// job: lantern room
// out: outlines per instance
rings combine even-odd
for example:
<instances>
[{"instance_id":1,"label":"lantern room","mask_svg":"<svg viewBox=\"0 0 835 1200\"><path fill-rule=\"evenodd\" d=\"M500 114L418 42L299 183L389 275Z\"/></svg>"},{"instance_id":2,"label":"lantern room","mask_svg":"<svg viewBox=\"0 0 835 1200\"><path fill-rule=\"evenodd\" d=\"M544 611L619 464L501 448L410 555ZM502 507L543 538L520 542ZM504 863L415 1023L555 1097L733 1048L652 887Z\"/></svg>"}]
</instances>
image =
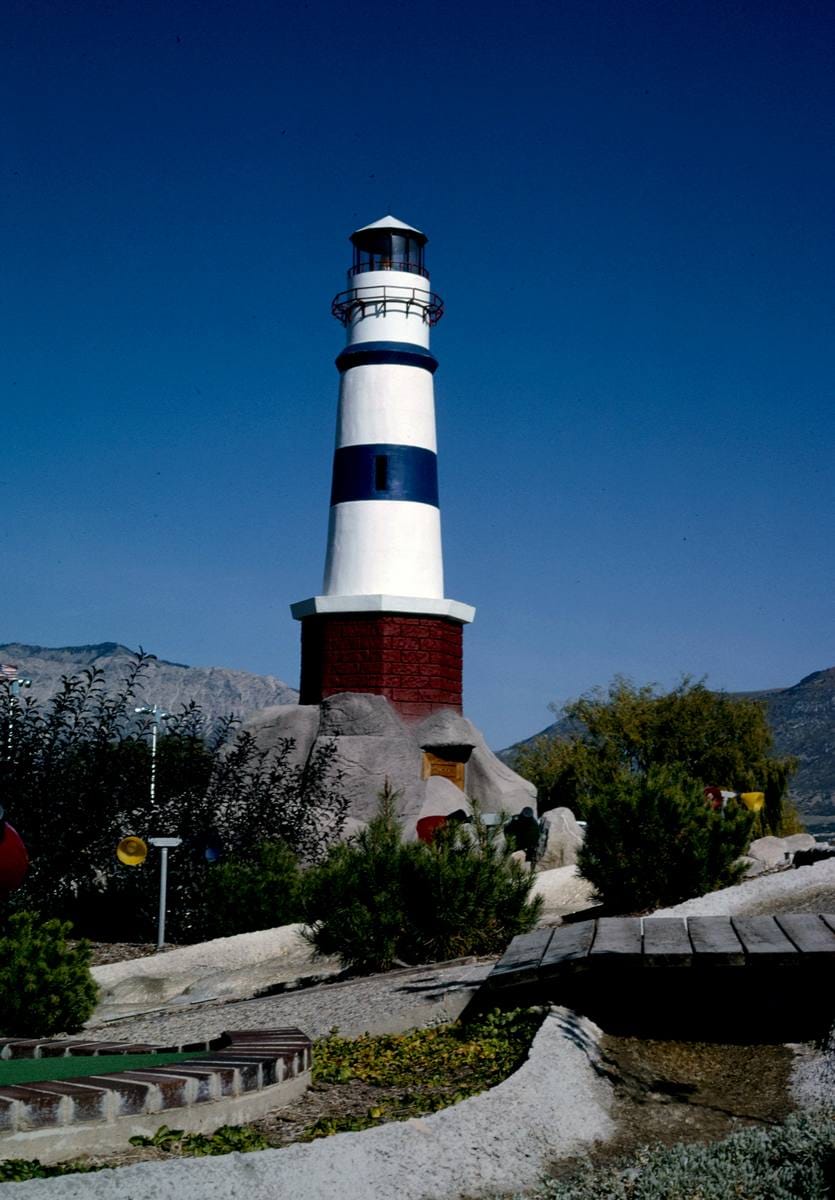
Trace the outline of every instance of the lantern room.
<instances>
[{"instance_id":1,"label":"lantern room","mask_svg":"<svg viewBox=\"0 0 835 1200\"><path fill-rule=\"evenodd\" d=\"M414 274L429 278L424 265L424 248L428 239L423 233L389 216L354 232L350 239L354 248L354 258L350 274L355 275L373 271L390 270Z\"/></svg>"}]
</instances>

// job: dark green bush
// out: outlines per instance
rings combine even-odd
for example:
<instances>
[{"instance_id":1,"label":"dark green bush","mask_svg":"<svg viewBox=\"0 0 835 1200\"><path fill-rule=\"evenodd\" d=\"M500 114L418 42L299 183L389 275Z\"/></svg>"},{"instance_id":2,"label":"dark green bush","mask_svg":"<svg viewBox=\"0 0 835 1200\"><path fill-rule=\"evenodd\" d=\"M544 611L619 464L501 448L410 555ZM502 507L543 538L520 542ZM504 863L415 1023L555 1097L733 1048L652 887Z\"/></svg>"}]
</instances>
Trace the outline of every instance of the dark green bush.
<instances>
[{"instance_id":1,"label":"dark green bush","mask_svg":"<svg viewBox=\"0 0 835 1200\"><path fill-rule=\"evenodd\" d=\"M231 936L250 931L270 928L302 920L301 891L302 875L297 856L282 842L263 842L246 858L240 857L208 867L205 871L204 902L200 921L194 931L203 939Z\"/></svg>"},{"instance_id":2,"label":"dark green bush","mask_svg":"<svg viewBox=\"0 0 835 1200\"><path fill-rule=\"evenodd\" d=\"M90 951L85 941L69 947L67 939L71 924L54 919L43 922L32 912L17 912L10 917L4 934L0 939L0 1032L7 1036L38 1037L58 1032L71 1032L79 1029L92 1012L97 998L97 987L89 971Z\"/></svg>"},{"instance_id":3,"label":"dark green bush","mask_svg":"<svg viewBox=\"0 0 835 1200\"><path fill-rule=\"evenodd\" d=\"M334 847L323 865L311 869L306 876L304 893L305 915L311 926L309 939L321 954L337 954L344 964L363 971L386 970L398 962L419 963L472 954L501 952L512 937L533 927L539 914L542 900L529 898L534 877L509 858L509 852L498 848L476 818L473 825L448 827L431 846L421 842L403 843L391 793L384 793L377 816L349 843Z\"/></svg>"},{"instance_id":4,"label":"dark green bush","mask_svg":"<svg viewBox=\"0 0 835 1200\"><path fill-rule=\"evenodd\" d=\"M752 822L749 812L733 805L724 813L715 811L705 803L702 785L675 768L653 767L645 774L621 773L614 782L602 787L588 808L586 836L578 857L579 872L593 884L597 896L612 912L636 912L673 904L737 882L742 870L735 862L747 846Z\"/></svg>"},{"instance_id":5,"label":"dark green bush","mask_svg":"<svg viewBox=\"0 0 835 1200\"><path fill-rule=\"evenodd\" d=\"M94 669L64 680L58 692L46 701L9 702L8 681L0 678L0 710L8 716L8 736L0 737L0 792L15 799L8 815L29 849L31 865L21 888L12 895L9 907L72 920L75 929L89 938L147 942L155 937L158 903L159 855L153 849L142 867L122 866L114 852L123 836L180 836L184 843L170 856L168 938L172 941L195 941L206 914L206 890L213 868L204 857L207 836L216 832L229 859L244 861L265 841L283 841L305 862L320 861L341 830L347 810L332 743L319 743L305 761L298 762L293 741L285 738L266 750L230 717L209 729L198 706L190 704L165 722L157 747L155 803L150 800L151 751L147 713L137 715L149 656L140 653L129 666L123 685L110 695L101 672Z\"/></svg>"},{"instance_id":6,"label":"dark green bush","mask_svg":"<svg viewBox=\"0 0 835 1200\"><path fill-rule=\"evenodd\" d=\"M525 1193L526 1200L732 1200L827 1200L835 1183L835 1125L832 1112L791 1116L782 1127L746 1129L712 1145L681 1145L644 1149L635 1156L611 1165L587 1167L573 1180L551 1181L532 1193Z\"/></svg>"}]
</instances>

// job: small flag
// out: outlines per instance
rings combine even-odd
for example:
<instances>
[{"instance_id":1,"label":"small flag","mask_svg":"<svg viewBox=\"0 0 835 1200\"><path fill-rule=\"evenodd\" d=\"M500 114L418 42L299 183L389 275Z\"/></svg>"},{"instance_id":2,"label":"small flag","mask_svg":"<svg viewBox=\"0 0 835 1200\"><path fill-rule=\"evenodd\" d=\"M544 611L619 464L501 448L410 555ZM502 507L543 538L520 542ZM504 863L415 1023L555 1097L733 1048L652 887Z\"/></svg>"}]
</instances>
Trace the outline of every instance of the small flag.
<instances>
[{"instance_id":1,"label":"small flag","mask_svg":"<svg viewBox=\"0 0 835 1200\"><path fill-rule=\"evenodd\" d=\"M0 664L0 674L4 678L11 680L17 679L19 672L17 665L5 664Z\"/></svg>"}]
</instances>

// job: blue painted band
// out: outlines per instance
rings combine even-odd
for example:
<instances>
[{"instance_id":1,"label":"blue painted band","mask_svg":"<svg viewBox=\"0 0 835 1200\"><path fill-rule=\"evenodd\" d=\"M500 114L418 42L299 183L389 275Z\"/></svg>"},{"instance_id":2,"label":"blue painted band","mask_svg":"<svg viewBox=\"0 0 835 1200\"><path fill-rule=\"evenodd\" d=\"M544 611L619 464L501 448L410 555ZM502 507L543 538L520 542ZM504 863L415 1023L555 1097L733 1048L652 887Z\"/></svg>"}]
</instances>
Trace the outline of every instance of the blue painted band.
<instances>
[{"instance_id":1,"label":"blue painted band","mask_svg":"<svg viewBox=\"0 0 835 1200\"><path fill-rule=\"evenodd\" d=\"M357 500L404 500L438 506L437 455L428 449L405 445L383 444L365 444L344 447L336 450L334 457L331 505Z\"/></svg>"},{"instance_id":2,"label":"blue painted band","mask_svg":"<svg viewBox=\"0 0 835 1200\"><path fill-rule=\"evenodd\" d=\"M396 364L423 368L434 374L439 362L429 350L414 344L384 341L360 343L346 347L336 359L336 364L341 374L353 367L371 364Z\"/></svg>"}]
</instances>

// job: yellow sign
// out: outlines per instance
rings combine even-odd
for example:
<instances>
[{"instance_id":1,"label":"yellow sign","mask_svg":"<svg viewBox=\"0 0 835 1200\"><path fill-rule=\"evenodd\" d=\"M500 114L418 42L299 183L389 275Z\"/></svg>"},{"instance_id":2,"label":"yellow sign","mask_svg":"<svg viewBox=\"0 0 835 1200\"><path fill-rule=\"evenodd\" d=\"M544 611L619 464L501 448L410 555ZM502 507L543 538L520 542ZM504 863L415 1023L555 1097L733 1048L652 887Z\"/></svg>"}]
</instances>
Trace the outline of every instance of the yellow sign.
<instances>
[{"instance_id":1,"label":"yellow sign","mask_svg":"<svg viewBox=\"0 0 835 1200\"><path fill-rule=\"evenodd\" d=\"M120 862L129 866L140 865L145 859L148 852L147 844L141 838L134 836L125 836L117 845L116 854Z\"/></svg>"},{"instance_id":2,"label":"yellow sign","mask_svg":"<svg viewBox=\"0 0 835 1200\"><path fill-rule=\"evenodd\" d=\"M748 809L754 813L760 812L764 806L765 796L763 792L747 792L739 794L739 798Z\"/></svg>"}]
</instances>

